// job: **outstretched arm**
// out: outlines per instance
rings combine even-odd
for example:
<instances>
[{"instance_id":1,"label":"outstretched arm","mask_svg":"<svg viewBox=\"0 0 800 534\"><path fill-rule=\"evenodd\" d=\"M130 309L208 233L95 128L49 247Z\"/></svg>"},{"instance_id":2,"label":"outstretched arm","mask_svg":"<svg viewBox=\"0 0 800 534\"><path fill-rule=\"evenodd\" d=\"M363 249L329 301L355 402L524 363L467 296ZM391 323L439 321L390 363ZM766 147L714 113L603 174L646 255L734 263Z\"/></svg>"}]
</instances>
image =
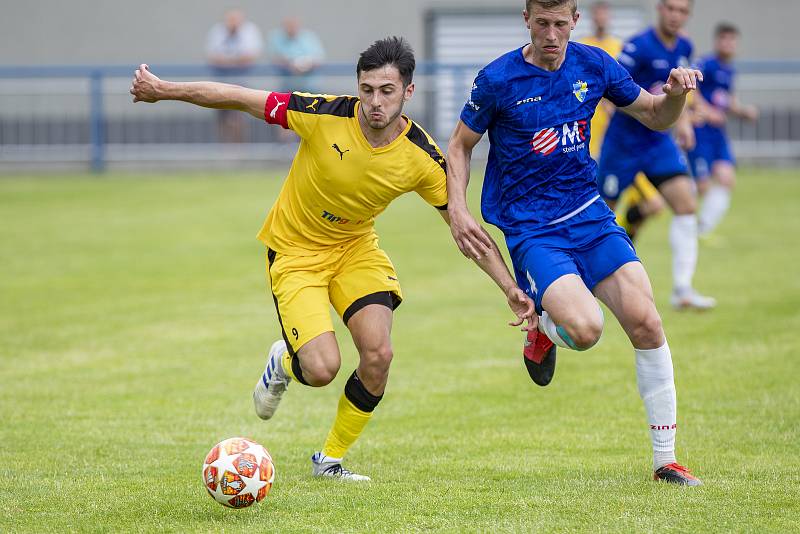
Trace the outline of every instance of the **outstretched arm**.
<instances>
[{"instance_id":1,"label":"outstretched arm","mask_svg":"<svg viewBox=\"0 0 800 534\"><path fill-rule=\"evenodd\" d=\"M698 70L680 67L671 70L669 78L662 87L663 95L653 95L642 89L639 95L633 103L628 106L619 109L630 115L649 128L655 130L665 130L673 126L679 119L685 106L687 94L697 88L697 82L703 80L703 74Z\"/></svg>"},{"instance_id":2,"label":"outstretched arm","mask_svg":"<svg viewBox=\"0 0 800 534\"><path fill-rule=\"evenodd\" d=\"M447 212L440 212L445 221L450 225L451 232L462 254L475 262L483 271L487 273L503 292L511 309L517 317L517 321L508 323L512 326L519 326L527 321L527 325L522 328L529 331L537 327L538 322L533 303L517 285L508 268L495 242L482 226L474 219L467 207L466 194L469 178L469 169L472 150L482 137L459 120L448 145L448 172L447 176L448 204Z\"/></svg>"},{"instance_id":3,"label":"outstretched arm","mask_svg":"<svg viewBox=\"0 0 800 534\"><path fill-rule=\"evenodd\" d=\"M134 102L147 102L152 103L164 100L177 100L208 108L237 110L249 113L255 117L263 120L267 99L270 93L266 91L250 89L235 85L215 82L172 82L160 79L151 72L146 64L142 64L135 72L130 90Z\"/></svg>"},{"instance_id":4,"label":"outstretched arm","mask_svg":"<svg viewBox=\"0 0 800 534\"><path fill-rule=\"evenodd\" d=\"M516 282L511 275L498 247L486 230L479 226L485 240L489 242L489 247L486 254L474 259L475 263L485 272L487 273L503 292L507 299L508 304L513 313L517 316L517 320L509 322L510 326L522 326L522 330L528 331L536 328L538 324L538 317L535 312L535 307L533 301L518 287ZM453 226L448 211L440 210L439 212L447 224Z\"/></svg>"}]
</instances>

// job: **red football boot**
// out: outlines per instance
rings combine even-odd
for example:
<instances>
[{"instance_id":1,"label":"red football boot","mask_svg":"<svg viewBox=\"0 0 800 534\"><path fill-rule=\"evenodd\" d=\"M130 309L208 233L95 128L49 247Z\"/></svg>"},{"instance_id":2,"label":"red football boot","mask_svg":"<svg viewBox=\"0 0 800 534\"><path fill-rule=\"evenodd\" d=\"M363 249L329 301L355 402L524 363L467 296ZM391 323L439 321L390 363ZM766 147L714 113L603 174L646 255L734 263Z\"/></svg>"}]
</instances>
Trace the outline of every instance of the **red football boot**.
<instances>
[{"instance_id":1,"label":"red football boot","mask_svg":"<svg viewBox=\"0 0 800 534\"><path fill-rule=\"evenodd\" d=\"M661 467L655 471L653 476L654 480L667 482L680 485L693 486L697 486L702 485L702 482L697 478L685 467L677 463L671 463Z\"/></svg>"},{"instance_id":2,"label":"red football boot","mask_svg":"<svg viewBox=\"0 0 800 534\"><path fill-rule=\"evenodd\" d=\"M556 347L552 341L544 334L536 330L528 332L524 343L523 354L523 360L531 378L537 385L544 386L548 385L551 381L554 374L556 362Z\"/></svg>"}]
</instances>

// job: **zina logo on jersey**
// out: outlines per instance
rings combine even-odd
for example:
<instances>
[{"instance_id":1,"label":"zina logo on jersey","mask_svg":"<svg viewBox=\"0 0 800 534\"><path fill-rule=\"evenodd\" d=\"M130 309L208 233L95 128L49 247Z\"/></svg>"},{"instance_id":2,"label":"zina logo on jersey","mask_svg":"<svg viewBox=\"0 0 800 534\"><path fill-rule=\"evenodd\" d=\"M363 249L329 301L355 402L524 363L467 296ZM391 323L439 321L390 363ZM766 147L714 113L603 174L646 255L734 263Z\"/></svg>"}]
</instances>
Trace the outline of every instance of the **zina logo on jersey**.
<instances>
[{"instance_id":1,"label":"zina logo on jersey","mask_svg":"<svg viewBox=\"0 0 800 534\"><path fill-rule=\"evenodd\" d=\"M585 148L587 120L575 121L571 124L565 124L561 127L561 131L556 127L539 130L530 142L531 146L531 151L547 156L553 153L559 146L563 147L561 152L568 153Z\"/></svg>"}]
</instances>

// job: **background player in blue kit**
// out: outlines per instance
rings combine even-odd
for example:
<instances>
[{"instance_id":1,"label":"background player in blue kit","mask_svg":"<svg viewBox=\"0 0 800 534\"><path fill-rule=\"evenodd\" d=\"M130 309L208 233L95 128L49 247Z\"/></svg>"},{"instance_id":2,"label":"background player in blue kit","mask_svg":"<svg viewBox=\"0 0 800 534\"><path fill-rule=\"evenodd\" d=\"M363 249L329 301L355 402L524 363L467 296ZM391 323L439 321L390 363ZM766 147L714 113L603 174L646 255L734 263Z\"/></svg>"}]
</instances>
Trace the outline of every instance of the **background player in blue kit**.
<instances>
[{"instance_id":1,"label":"background player in blue kit","mask_svg":"<svg viewBox=\"0 0 800 534\"><path fill-rule=\"evenodd\" d=\"M531 42L498 58L480 71L449 143L448 204L454 238L464 255L475 259L490 252L493 243L467 209L466 194L472 150L488 130L490 149L481 201L483 218L503 230L519 284L533 299L541 316L537 329L527 333L524 360L534 382L544 386L553 378L556 345L583 351L597 343L603 329L603 315L595 296L608 306L620 322L634 346L638 387L648 415L654 455L654 479L689 485L701 484L675 459L676 401L671 355L653 298L649 279L625 232L616 224L614 214L599 197L596 185L596 165L589 153L590 121L600 100L604 97L650 128L667 129L678 119L700 72L680 67L670 71L661 96L652 95L635 84L626 70L600 49L568 41L579 17L576 0L528 0L523 15L531 35Z\"/></svg>"},{"instance_id":2,"label":"background player in blue kit","mask_svg":"<svg viewBox=\"0 0 800 534\"><path fill-rule=\"evenodd\" d=\"M694 290L692 282L696 267L698 253L697 240L696 197L686 158L680 149L691 150L694 145L694 133L688 114L680 118L675 127L676 142L668 132L654 132L627 114L615 114L607 131L599 163L598 182L601 193L613 210L621 192L632 183L637 173L642 171L662 195L674 213L670 231L670 242L673 258L673 284L672 305L678 309L688 308L703 309L713 308L716 304L715 299L701 295ZM693 45L681 33L691 11L692 0L658 0L658 24L627 41L618 60L630 73L634 81L652 94L659 94L663 82L672 68L689 66Z\"/></svg>"},{"instance_id":3,"label":"background player in blue kit","mask_svg":"<svg viewBox=\"0 0 800 534\"><path fill-rule=\"evenodd\" d=\"M704 81L700 86L694 102L695 148L689 152L689 160L703 200L703 204L699 214L698 229L700 235L708 234L717 226L728 210L735 181L735 160L725 130L728 114L753 121L757 120L758 114L757 107L741 105L733 93L735 71L732 62L736 54L739 32L735 26L723 22L715 29L714 52L698 61L698 68L704 74Z\"/></svg>"}]
</instances>

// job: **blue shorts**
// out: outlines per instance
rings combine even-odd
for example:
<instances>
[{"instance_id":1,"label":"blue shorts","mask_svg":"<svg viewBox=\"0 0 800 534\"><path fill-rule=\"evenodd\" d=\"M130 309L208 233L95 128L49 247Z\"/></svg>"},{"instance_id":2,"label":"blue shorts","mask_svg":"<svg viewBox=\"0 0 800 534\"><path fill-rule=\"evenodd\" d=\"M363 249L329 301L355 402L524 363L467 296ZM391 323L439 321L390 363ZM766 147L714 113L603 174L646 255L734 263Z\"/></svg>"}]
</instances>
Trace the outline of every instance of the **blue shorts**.
<instances>
[{"instance_id":1,"label":"blue shorts","mask_svg":"<svg viewBox=\"0 0 800 534\"><path fill-rule=\"evenodd\" d=\"M542 313L542 297L553 282L564 275L573 274L579 275L589 290L593 290L597 284L627 263L639 261L630 239L622 228L616 224L614 214L600 198L574 217L560 223L546 226L529 233L506 237L518 285L534 300L538 314Z\"/></svg>"},{"instance_id":2,"label":"blue shorts","mask_svg":"<svg viewBox=\"0 0 800 534\"><path fill-rule=\"evenodd\" d=\"M625 139L621 141L607 137L603 143L598 170L598 187L604 199L617 200L622 192L633 183L635 176L640 172L644 172L648 179L657 187L666 180L679 175L690 175L687 160L677 145L671 137L664 135L656 143L645 146L638 145L635 139Z\"/></svg>"},{"instance_id":3,"label":"blue shorts","mask_svg":"<svg viewBox=\"0 0 800 534\"><path fill-rule=\"evenodd\" d=\"M696 146L688 155L694 177L698 180L704 180L710 177L713 164L719 161L724 161L735 165L735 159L730 148L729 142L725 134L724 130L711 126L706 125L695 129L696 141Z\"/></svg>"}]
</instances>

